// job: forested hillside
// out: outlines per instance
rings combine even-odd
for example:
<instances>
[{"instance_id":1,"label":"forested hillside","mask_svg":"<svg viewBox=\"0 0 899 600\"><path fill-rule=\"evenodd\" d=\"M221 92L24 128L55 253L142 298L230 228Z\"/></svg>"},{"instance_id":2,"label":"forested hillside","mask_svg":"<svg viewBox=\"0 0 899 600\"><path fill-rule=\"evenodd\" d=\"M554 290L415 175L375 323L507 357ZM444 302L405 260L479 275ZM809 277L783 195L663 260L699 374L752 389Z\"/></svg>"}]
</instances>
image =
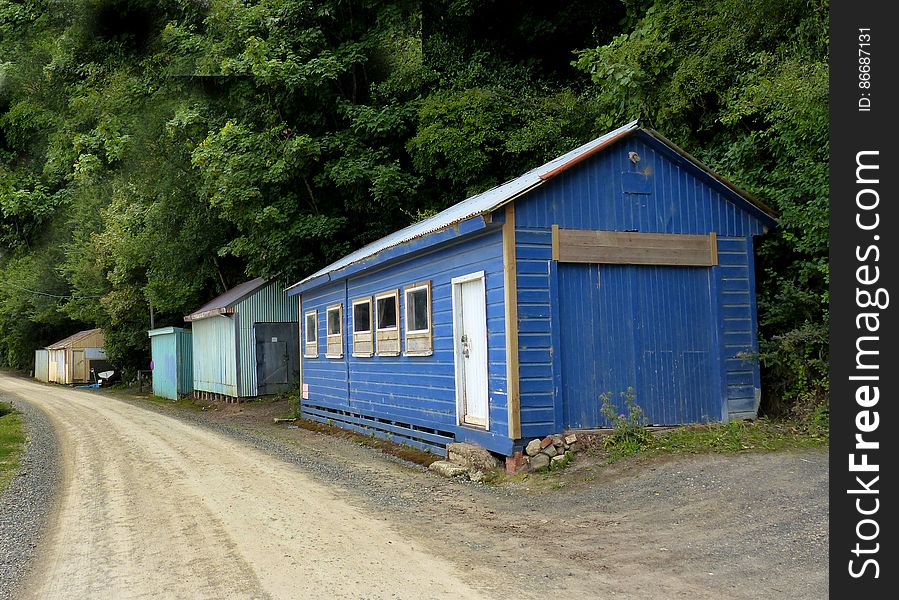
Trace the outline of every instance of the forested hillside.
<instances>
[{"instance_id":1,"label":"forested hillside","mask_svg":"<svg viewBox=\"0 0 899 600\"><path fill-rule=\"evenodd\" d=\"M354 248L509 178L634 118L653 127L780 212L780 226L759 241L757 260L765 411L771 414L806 411L827 400L828 5L820 0L581 0L557 3L534 0L259 0L0 0L0 365L29 369L34 349L85 327L103 326L111 359L128 369L147 368L150 309L159 325L173 324L214 295L250 277L282 273L295 280Z\"/></svg>"}]
</instances>

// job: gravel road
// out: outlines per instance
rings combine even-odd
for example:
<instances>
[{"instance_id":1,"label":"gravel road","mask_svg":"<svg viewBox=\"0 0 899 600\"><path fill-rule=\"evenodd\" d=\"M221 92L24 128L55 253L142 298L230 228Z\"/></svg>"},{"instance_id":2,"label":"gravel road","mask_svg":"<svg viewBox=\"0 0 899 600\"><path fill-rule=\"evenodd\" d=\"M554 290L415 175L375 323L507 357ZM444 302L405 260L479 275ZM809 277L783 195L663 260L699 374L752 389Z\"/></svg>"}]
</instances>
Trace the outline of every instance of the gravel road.
<instances>
[{"instance_id":1,"label":"gravel road","mask_svg":"<svg viewBox=\"0 0 899 600\"><path fill-rule=\"evenodd\" d=\"M285 598L308 597L355 598L481 598L485 595L466 583L464 575L449 562L424 550L374 515L364 514L341 499L340 495L269 455L227 437L165 416L87 392L49 387L3 377L0 390L36 404L47 413L58 434L63 471L58 510L27 583L19 593L21 598Z\"/></svg>"},{"instance_id":2,"label":"gravel road","mask_svg":"<svg viewBox=\"0 0 899 600\"><path fill-rule=\"evenodd\" d=\"M827 596L827 451L760 453L680 457L601 468L581 460L560 475L534 477L497 487L441 479L412 464L347 441L306 430L272 426L270 416L248 418L257 406L206 412L36 384L0 377L0 391L25 397L50 415L66 457L59 507L25 590L32 597L303 597L318 594L338 598L522 597L748 599L780 597L809 600Z\"/></svg>"},{"instance_id":3,"label":"gravel road","mask_svg":"<svg viewBox=\"0 0 899 600\"><path fill-rule=\"evenodd\" d=\"M0 502L0 600L7 600L24 576L28 565L34 557L37 544L45 528L47 518L52 506L53 493L57 486L59 476L57 446L50 423L45 415L28 403L19 401L0 391L0 399L11 404L23 414L27 440L26 450L22 457L19 473L10 483Z\"/></svg>"}]
</instances>

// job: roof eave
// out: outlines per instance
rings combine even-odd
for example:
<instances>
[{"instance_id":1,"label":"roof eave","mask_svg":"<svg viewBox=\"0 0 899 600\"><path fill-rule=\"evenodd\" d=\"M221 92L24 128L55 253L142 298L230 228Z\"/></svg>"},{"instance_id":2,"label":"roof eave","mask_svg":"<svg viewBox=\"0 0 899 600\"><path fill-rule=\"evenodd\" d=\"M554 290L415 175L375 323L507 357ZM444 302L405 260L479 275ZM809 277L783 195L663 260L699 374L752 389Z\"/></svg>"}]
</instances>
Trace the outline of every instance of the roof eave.
<instances>
[{"instance_id":1,"label":"roof eave","mask_svg":"<svg viewBox=\"0 0 899 600\"><path fill-rule=\"evenodd\" d=\"M235 313L235 308L232 306L228 306L190 314L184 317L184 322L191 322L221 315L229 315Z\"/></svg>"}]
</instances>

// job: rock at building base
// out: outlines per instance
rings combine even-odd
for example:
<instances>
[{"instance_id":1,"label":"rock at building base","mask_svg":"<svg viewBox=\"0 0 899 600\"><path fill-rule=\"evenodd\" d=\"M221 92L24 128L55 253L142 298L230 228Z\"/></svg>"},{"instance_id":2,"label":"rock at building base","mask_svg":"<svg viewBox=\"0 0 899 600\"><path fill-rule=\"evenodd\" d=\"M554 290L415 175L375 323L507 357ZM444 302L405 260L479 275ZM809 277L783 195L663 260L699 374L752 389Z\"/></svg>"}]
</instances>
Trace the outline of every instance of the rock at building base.
<instances>
[{"instance_id":1,"label":"rock at building base","mask_svg":"<svg viewBox=\"0 0 899 600\"><path fill-rule=\"evenodd\" d=\"M467 467L448 461L436 461L428 467L430 470L444 477L451 478L465 474L469 471Z\"/></svg>"},{"instance_id":2,"label":"rock at building base","mask_svg":"<svg viewBox=\"0 0 899 600\"><path fill-rule=\"evenodd\" d=\"M532 457L536 455L540 452L541 448L541 439L535 439L530 442L526 445L525 451L527 455Z\"/></svg>"},{"instance_id":3,"label":"rock at building base","mask_svg":"<svg viewBox=\"0 0 899 600\"><path fill-rule=\"evenodd\" d=\"M546 454L551 458L557 455L558 453L557 449L552 445L548 445L542 452Z\"/></svg>"},{"instance_id":4,"label":"rock at building base","mask_svg":"<svg viewBox=\"0 0 899 600\"><path fill-rule=\"evenodd\" d=\"M566 436L564 439L565 443L570 445L575 443L576 441L577 443L577 436L574 434L573 434Z\"/></svg>"},{"instance_id":5,"label":"rock at building base","mask_svg":"<svg viewBox=\"0 0 899 600\"><path fill-rule=\"evenodd\" d=\"M449 461L466 467L475 471L489 471L498 468L500 464L498 460L487 450L479 446L471 444L454 442L447 445L447 455Z\"/></svg>"},{"instance_id":6,"label":"rock at building base","mask_svg":"<svg viewBox=\"0 0 899 600\"><path fill-rule=\"evenodd\" d=\"M551 465L554 467L560 463L561 463L566 460L566 456L561 454L551 458Z\"/></svg>"},{"instance_id":7,"label":"rock at building base","mask_svg":"<svg viewBox=\"0 0 899 600\"><path fill-rule=\"evenodd\" d=\"M549 466L551 460L549 456L544 453L540 453L530 458L530 464L533 469L536 470Z\"/></svg>"}]
</instances>

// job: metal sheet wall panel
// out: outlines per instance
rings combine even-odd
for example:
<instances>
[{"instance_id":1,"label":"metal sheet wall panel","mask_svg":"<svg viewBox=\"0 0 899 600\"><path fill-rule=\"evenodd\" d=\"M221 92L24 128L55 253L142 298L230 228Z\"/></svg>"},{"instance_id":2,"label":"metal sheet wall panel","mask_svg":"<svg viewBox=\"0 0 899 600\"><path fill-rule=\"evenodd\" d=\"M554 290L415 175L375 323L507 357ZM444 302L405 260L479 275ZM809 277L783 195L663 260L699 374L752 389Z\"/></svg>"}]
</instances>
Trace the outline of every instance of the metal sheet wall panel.
<instances>
[{"instance_id":1,"label":"metal sheet wall panel","mask_svg":"<svg viewBox=\"0 0 899 600\"><path fill-rule=\"evenodd\" d=\"M45 349L39 349L35 351L35 357L34 378L39 381L45 382L49 382L50 373L49 372L49 351Z\"/></svg>"},{"instance_id":2,"label":"metal sheet wall panel","mask_svg":"<svg viewBox=\"0 0 899 600\"><path fill-rule=\"evenodd\" d=\"M173 331L171 334L157 335L151 337L151 353L153 370L152 375L152 385L154 395L174 400L178 398L178 368L177 335Z\"/></svg>"},{"instance_id":3,"label":"metal sheet wall panel","mask_svg":"<svg viewBox=\"0 0 899 600\"><path fill-rule=\"evenodd\" d=\"M155 395L171 399L175 399L190 394L193 390L192 340L191 332L182 328L173 327L150 331L151 351L153 366L153 391Z\"/></svg>"},{"instance_id":4,"label":"metal sheet wall panel","mask_svg":"<svg viewBox=\"0 0 899 600\"><path fill-rule=\"evenodd\" d=\"M67 376L67 349L49 350L49 380L56 383L65 384L69 382Z\"/></svg>"},{"instance_id":5,"label":"metal sheet wall panel","mask_svg":"<svg viewBox=\"0 0 899 600\"><path fill-rule=\"evenodd\" d=\"M310 404L353 410L378 417L454 432L457 440L471 439L486 447L504 452L509 451L505 361L505 326L503 292L502 236L500 230L494 230L439 249L416 255L406 261L310 291L302 293L302 312L318 309L319 358L303 358L303 382L308 385ZM401 332L405 331L405 309L402 289L409 284L431 280L432 301L433 354L429 356L394 356L354 357L346 351L342 360L325 358L325 307L337 303L349 306L353 300L400 288L400 318ZM451 278L485 270L487 305L489 406L490 430L486 432L457 425L452 319ZM344 310L344 337L348 336L352 326L351 311ZM344 348L352 348L348 341Z\"/></svg>"},{"instance_id":6,"label":"metal sheet wall panel","mask_svg":"<svg viewBox=\"0 0 899 600\"><path fill-rule=\"evenodd\" d=\"M192 325L192 345L193 389L234 397L238 397L237 380L237 355L235 317L227 316L216 316L210 318L194 321Z\"/></svg>"},{"instance_id":7,"label":"metal sheet wall panel","mask_svg":"<svg viewBox=\"0 0 899 600\"><path fill-rule=\"evenodd\" d=\"M611 426L600 413L600 395L609 392L619 408L623 408L622 392L633 386L639 404L652 424L673 424L714 421L722 418L724 399L719 391L712 301L709 268L561 264L559 270L562 395L566 427Z\"/></svg>"},{"instance_id":8,"label":"metal sheet wall panel","mask_svg":"<svg viewBox=\"0 0 899 600\"><path fill-rule=\"evenodd\" d=\"M177 332L177 346L176 350L178 374L177 375L177 395L182 396L190 394L193 390L193 369L192 346L192 332L180 328Z\"/></svg>"},{"instance_id":9,"label":"metal sheet wall panel","mask_svg":"<svg viewBox=\"0 0 899 600\"><path fill-rule=\"evenodd\" d=\"M299 323L299 305L296 298L289 297L285 291L285 282L274 280L236 305L235 312L238 318L239 338L239 396L244 397L254 397L258 394L256 367L254 324L258 322L275 322Z\"/></svg>"}]
</instances>

